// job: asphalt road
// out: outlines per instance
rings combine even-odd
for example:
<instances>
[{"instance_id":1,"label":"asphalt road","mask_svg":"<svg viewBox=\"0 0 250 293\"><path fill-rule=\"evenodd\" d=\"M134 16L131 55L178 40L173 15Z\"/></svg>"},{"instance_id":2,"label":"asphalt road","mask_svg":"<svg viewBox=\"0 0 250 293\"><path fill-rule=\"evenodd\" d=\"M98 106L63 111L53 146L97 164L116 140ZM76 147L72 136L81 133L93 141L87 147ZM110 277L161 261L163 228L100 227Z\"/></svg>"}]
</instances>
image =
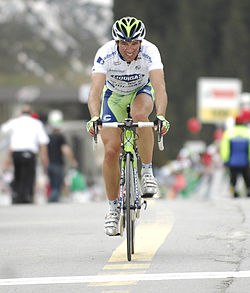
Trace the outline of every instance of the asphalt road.
<instances>
[{"instance_id":1,"label":"asphalt road","mask_svg":"<svg viewBox=\"0 0 250 293\"><path fill-rule=\"evenodd\" d=\"M77 293L81 292L122 293L148 292L187 293L250 293L250 199L239 199L221 198L219 193L216 197L206 200L196 198L171 200L161 199L148 200L148 209L143 211L137 225L135 253L131 262L127 262L126 255L125 237L109 237L104 234L103 227L104 218L107 208L107 202L86 202L82 204L57 204L0 206L0 293L7 293Z\"/></svg>"}]
</instances>

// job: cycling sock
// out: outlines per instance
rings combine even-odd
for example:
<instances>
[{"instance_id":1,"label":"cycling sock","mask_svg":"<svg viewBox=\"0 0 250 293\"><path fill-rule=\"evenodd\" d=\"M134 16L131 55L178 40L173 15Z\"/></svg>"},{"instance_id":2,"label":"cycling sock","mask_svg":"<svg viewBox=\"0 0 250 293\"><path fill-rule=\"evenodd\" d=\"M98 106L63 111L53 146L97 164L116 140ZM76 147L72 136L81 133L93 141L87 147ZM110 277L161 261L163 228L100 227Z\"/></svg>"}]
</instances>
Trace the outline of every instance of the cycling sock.
<instances>
[{"instance_id":1,"label":"cycling sock","mask_svg":"<svg viewBox=\"0 0 250 293\"><path fill-rule=\"evenodd\" d=\"M153 175L152 163L148 164L146 164L142 163L141 176L146 173Z\"/></svg>"},{"instance_id":2,"label":"cycling sock","mask_svg":"<svg viewBox=\"0 0 250 293\"><path fill-rule=\"evenodd\" d=\"M114 211L117 210L119 205L118 204L118 199L114 200L109 200L109 202L110 210Z\"/></svg>"}]
</instances>

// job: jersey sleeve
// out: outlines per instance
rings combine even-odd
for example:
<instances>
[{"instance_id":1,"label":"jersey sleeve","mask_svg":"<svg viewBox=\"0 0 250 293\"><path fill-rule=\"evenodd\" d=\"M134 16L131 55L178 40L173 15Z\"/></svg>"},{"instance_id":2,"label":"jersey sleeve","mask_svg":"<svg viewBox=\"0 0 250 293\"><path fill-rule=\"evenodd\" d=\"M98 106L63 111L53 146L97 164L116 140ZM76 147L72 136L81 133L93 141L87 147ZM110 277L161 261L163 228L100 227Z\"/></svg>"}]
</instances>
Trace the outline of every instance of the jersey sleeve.
<instances>
[{"instance_id":1,"label":"jersey sleeve","mask_svg":"<svg viewBox=\"0 0 250 293\"><path fill-rule=\"evenodd\" d=\"M162 64L160 53L158 49L155 45L152 45L149 50L150 51L151 61L148 68L149 71L157 69L163 69L163 62Z\"/></svg>"},{"instance_id":2,"label":"jersey sleeve","mask_svg":"<svg viewBox=\"0 0 250 293\"><path fill-rule=\"evenodd\" d=\"M94 64L92 68L92 73L102 73L106 74L107 72L106 64L104 60L104 53L105 55L103 48L100 48L97 52L94 59Z\"/></svg>"}]
</instances>

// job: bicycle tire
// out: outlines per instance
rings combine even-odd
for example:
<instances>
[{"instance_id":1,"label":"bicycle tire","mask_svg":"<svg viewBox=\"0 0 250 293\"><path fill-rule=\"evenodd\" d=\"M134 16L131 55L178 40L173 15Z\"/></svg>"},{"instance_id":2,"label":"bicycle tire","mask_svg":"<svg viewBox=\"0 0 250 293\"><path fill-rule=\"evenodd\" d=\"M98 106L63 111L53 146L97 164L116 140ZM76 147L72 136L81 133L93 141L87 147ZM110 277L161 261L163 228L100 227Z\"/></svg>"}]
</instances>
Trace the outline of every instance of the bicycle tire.
<instances>
[{"instance_id":1,"label":"bicycle tire","mask_svg":"<svg viewBox=\"0 0 250 293\"><path fill-rule=\"evenodd\" d=\"M134 202L133 197L134 199L133 192L133 183L132 166L131 155L129 152L126 157L126 219L127 249L127 257L128 261L131 261L131 256L134 252L134 231L135 229L134 224L133 215L134 209L133 211Z\"/></svg>"}]
</instances>

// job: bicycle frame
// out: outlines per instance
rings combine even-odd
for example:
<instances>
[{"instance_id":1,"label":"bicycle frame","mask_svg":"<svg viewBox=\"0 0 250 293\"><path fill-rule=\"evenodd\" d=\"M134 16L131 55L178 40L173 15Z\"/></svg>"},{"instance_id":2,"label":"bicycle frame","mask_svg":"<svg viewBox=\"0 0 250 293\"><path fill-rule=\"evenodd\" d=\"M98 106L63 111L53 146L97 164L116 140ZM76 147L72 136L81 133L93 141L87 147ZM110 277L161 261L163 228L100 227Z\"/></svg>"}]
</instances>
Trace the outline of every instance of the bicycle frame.
<instances>
[{"instance_id":1,"label":"bicycle frame","mask_svg":"<svg viewBox=\"0 0 250 293\"><path fill-rule=\"evenodd\" d=\"M131 126L126 127L126 125L122 130L121 157L121 162L120 166L121 166L120 170L121 172L120 183L119 204L122 212L123 208L123 199L125 183L125 169L127 157L127 154L130 153L130 159L132 162L132 167L134 183L135 193L135 205L134 209L140 209L139 202L140 195L139 193L138 182L137 161L139 157L136 144L135 142L135 138L136 134L134 129L131 129ZM128 120L127 118L127 122L131 122Z\"/></svg>"}]
</instances>

